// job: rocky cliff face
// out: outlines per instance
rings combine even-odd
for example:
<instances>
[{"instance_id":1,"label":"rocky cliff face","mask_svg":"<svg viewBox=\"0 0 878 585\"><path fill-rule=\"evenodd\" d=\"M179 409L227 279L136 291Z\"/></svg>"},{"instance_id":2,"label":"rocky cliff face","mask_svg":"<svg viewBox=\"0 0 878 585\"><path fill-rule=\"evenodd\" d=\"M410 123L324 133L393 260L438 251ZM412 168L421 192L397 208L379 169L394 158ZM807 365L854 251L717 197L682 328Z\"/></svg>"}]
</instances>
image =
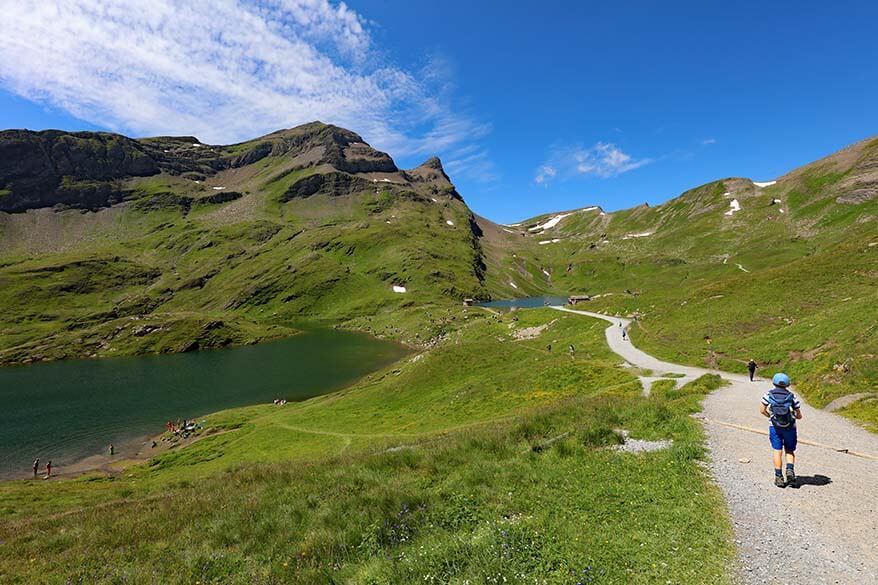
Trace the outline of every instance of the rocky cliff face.
<instances>
[{"instance_id":1,"label":"rocky cliff face","mask_svg":"<svg viewBox=\"0 0 878 585\"><path fill-rule=\"evenodd\" d=\"M243 148L245 152L231 160L231 167L246 166L267 157L305 157L312 163L329 165L341 171L352 173L377 172L394 172L398 170L390 156L371 147L358 134L342 128L317 122L313 122L291 129L278 131L260 138L228 148Z\"/></svg>"},{"instance_id":2,"label":"rocky cliff face","mask_svg":"<svg viewBox=\"0 0 878 585\"><path fill-rule=\"evenodd\" d=\"M138 142L118 135L103 133L66 133L58 131L31 132L24 130L8 130L0 133L0 211L18 212L33 208L62 204L77 207L102 206L122 199L124 195L118 180L133 176L147 176L160 172L159 166Z\"/></svg>"},{"instance_id":3,"label":"rocky cliff face","mask_svg":"<svg viewBox=\"0 0 878 585\"><path fill-rule=\"evenodd\" d=\"M11 130L0 132L0 211L15 212L54 206L92 210L112 205L138 195L130 189L128 179L146 177L163 173L200 181L226 169L246 167L268 157L300 157L304 166L327 165L344 173L397 172L397 168L390 156L371 147L357 134L334 126L315 122L287 130L282 130L254 140L230 146L212 146L203 144L192 136L147 138L137 140L111 133Z\"/></svg>"}]
</instances>

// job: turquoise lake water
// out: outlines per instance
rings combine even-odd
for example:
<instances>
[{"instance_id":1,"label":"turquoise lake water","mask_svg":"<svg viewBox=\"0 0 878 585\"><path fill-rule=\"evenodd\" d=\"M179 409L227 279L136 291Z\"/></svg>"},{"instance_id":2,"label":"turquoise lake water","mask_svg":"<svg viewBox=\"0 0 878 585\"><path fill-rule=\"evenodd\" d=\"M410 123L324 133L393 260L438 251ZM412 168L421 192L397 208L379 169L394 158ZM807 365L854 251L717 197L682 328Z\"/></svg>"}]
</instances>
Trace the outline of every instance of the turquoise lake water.
<instances>
[{"instance_id":1,"label":"turquoise lake water","mask_svg":"<svg viewBox=\"0 0 878 585\"><path fill-rule=\"evenodd\" d=\"M276 398L300 400L336 390L401 358L407 351L401 346L356 333L320 328L280 341L228 349L177 354L66 361L0 368L0 478L27 476L34 458L39 457L43 465L49 458L58 469L82 458L104 451L109 443L125 445L163 431L165 421L195 417L231 407L270 402Z\"/></svg>"}]
</instances>

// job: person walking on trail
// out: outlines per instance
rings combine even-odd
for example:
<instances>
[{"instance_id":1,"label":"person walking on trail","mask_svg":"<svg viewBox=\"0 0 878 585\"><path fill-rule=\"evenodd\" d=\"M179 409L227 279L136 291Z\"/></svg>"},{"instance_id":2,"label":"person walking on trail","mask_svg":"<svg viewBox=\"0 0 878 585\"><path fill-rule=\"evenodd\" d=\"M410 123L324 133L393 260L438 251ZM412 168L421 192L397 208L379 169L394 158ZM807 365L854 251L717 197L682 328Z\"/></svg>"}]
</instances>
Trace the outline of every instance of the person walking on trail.
<instances>
[{"instance_id":1,"label":"person walking on trail","mask_svg":"<svg viewBox=\"0 0 878 585\"><path fill-rule=\"evenodd\" d=\"M776 373L772 379L773 387L762 397L760 414L770 419L769 438L773 452L773 460L775 475L775 485L779 487L794 486L796 479L794 470L797 441L796 421L802 418L800 400L787 388L791 385L789 377L783 373ZM784 453L786 457L786 481L782 472Z\"/></svg>"},{"instance_id":2,"label":"person walking on trail","mask_svg":"<svg viewBox=\"0 0 878 585\"><path fill-rule=\"evenodd\" d=\"M622 339L625 340L627 339L626 329L622 329Z\"/></svg>"},{"instance_id":3,"label":"person walking on trail","mask_svg":"<svg viewBox=\"0 0 878 585\"><path fill-rule=\"evenodd\" d=\"M749 378L751 382L755 380L754 379L755 372L758 366L757 365L755 361L751 358L747 364L747 368L749 372Z\"/></svg>"},{"instance_id":4,"label":"person walking on trail","mask_svg":"<svg viewBox=\"0 0 878 585\"><path fill-rule=\"evenodd\" d=\"M37 478L40 460L39 458L36 458L33 463L33 476L35 480Z\"/></svg>"}]
</instances>

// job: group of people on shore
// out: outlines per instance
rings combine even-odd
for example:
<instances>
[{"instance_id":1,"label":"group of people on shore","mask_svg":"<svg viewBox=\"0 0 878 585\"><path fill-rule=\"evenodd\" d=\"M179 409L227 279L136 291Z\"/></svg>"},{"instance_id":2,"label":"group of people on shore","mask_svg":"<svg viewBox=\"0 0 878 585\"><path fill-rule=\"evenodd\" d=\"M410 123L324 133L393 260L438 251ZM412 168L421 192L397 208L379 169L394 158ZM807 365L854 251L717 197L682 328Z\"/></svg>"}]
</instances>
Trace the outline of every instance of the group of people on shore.
<instances>
[{"instance_id":1,"label":"group of people on shore","mask_svg":"<svg viewBox=\"0 0 878 585\"><path fill-rule=\"evenodd\" d=\"M175 422L171 421L166 422L166 432L177 435L184 439L188 438L188 436L200 427L195 420L183 419L179 419Z\"/></svg>"},{"instance_id":2,"label":"group of people on shore","mask_svg":"<svg viewBox=\"0 0 878 585\"><path fill-rule=\"evenodd\" d=\"M33 479L37 479L39 475L40 463L40 459L39 457L34 460L32 465ZM48 460L45 466L45 474L42 479L49 479L52 475L52 471L53 467L52 460ZM115 448L113 443L109 443L107 450L107 454L111 457L115 455Z\"/></svg>"},{"instance_id":3,"label":"group of people on shore","mask_svg":"<svg viewBox=\"0 0 878 585\"><path fill-rule=\"evenodd\" d=\"M33 463L33 478L37 479L39 471L40 463L40 459L36 458ZM46 479L51 478L52 466L52 461L48 460L45 467L46 473L44 477Z\"/></svg>"}]
</instances>

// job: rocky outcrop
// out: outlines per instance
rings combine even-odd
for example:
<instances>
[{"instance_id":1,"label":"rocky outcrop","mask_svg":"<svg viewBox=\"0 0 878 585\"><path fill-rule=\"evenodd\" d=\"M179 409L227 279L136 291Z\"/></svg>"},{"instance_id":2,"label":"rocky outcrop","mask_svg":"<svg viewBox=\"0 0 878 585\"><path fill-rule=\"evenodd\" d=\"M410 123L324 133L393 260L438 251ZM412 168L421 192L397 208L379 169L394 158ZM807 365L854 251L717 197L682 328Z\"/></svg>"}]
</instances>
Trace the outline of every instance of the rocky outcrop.
<instances>
[{"instance_id":1,"label":"rocky outcrop","mask_svg":"<svg viewBox=\"0 0 878 585\"><path fill-rule=\"evenodd\" d=\"M462 201L462 199L448 176L445 172L439 157L431 157L419 166L413 169L404 172L406 179L413 183L429 184L431 192L433 195L443 194Z\"/></svg>"},{"instance_id":2,"label":"rocky outcrop","mask_svg":"<svg viewBox=\"0 0 878 585\"><path fill-rule=\"evenodd\" d=\"M231 167L237 167L247 165L269 156L281 156L296 157L314 153L309 164L324 164L329 165L340 171L351 173L376 172L394 172L398 170L390 156L369 146L358 134L348 130L319 122L313 122L291 129L278 131L247 143L230 147L239 150L244 147L244 152L231 160Z\"/></svg>"},{"instance_id":3,"label":"rocky outcrop","mask_svg":"<svg viewBox=\"0 0 878 585\"><path fill-rule=\"evenodd\" d=\"M109 205L125 198L125 191L119 180L129 177L154 175L160 172L159 165L138 142L119 135L107 133L67 133L53 130L38 132L23 130L0 131L0 211L18 212L33 208L59 205L89 209Z\"/></svg>"},{"instance_id":4,"label":"rocky outcrop","mask_svg":"<svg viewBox=\"0 0 878 585\"><path fill-rule=\"evenodd\" d=\"M19 212L42 207L56 207L95 210L140 195L126 186L128 179L156 175L160 173L200 180L226 169L247 166L269 156L286 157L302 157L306 166L327 165L345 173L394 172L398 170L390 156L371 147L356 133L334 126L315 122L287 130L278 131L253 141L227 147L205 145L192 136L165 136L136 140L112 133L11 130L0 132L0 212ZM352 184L351 180L335 180L346 189ZM227 195L206 203L229 201ZM331 185L334 178L324 182Z\"/></svg>"},{"instance_id":5,"label":"rocky outcrop","mask_svg":"<svg viewBox=\"0 0 878 585\"><path fill-rule=\"evenodd\" d=\"M333 196L342 196L364 191L371 187L371 183L363 179L345 173L335 172L316 174L305 177L291 185L281 198L281 201L287 201L298 198L305 198L321 194Z\"/></svg>"}]
</instances>

